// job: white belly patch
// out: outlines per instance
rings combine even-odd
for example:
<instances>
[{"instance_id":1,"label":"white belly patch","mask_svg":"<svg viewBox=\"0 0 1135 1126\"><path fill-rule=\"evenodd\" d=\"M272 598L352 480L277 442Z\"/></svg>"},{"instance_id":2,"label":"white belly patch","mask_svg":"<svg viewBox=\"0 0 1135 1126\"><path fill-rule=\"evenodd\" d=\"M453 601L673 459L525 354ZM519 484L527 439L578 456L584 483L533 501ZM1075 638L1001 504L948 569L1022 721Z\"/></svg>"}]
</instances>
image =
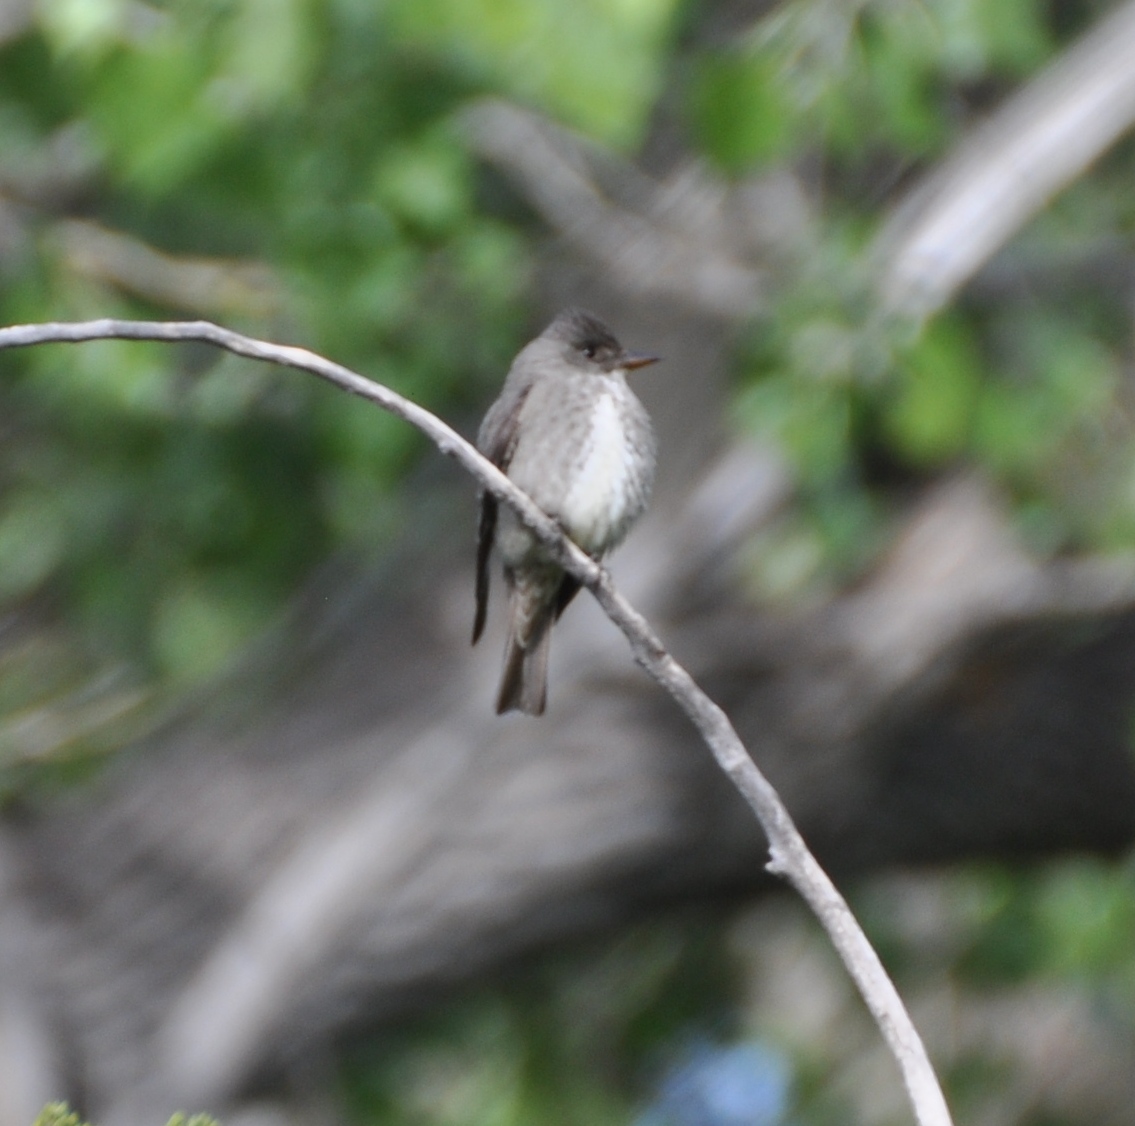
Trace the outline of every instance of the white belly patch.
<instances>
[{"instance_id":1,"label":"white belly patch","mask_svg":"<svg viewBox=\"0 0 1135 1126\"><path fill-rule=\"evenodd\" d=\"M573 539L588 550L601 553L613 546L625 532L630 510L638 490L632 479L631 454L621 420L615 392L609 391L598 398L593 409L588 443L582 465L563 504L561 518Z\"/></svg>"}]
</instances>

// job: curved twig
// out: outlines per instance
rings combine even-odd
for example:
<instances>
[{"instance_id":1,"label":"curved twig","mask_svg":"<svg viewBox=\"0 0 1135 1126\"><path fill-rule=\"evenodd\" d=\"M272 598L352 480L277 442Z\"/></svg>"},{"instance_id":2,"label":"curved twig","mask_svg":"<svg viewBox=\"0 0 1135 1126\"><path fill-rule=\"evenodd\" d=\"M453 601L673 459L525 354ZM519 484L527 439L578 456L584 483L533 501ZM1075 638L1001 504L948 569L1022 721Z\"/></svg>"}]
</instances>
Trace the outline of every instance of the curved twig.
<instances>
[{"instance_id":1,"label":"curved twig","mask_svg":"<svg viewBox=\"0 0 1135 1126\"><path fill-rule=\"evenodd\" d=\"M138 322L106 319L82 323L48 323L0 328L0 349L56 342L81 342L109 338L171 342L194 341L212 344L236 354L305 371L373 402L416 427L500 500L509 505L544 544L552 557L589 589L609 618L626 635L636 661L676 701L754 812L768 837L770 852L769 870L790 882L816 914L856 984L900 1068L919 1126L950 1126L951 1119L942 1091L920 1038L890 978L842 896L809 851L781 799L749 755L725 713L696 684L688 672L673 659L644 618L618 593L606 571L561 533L560 528L467 441L439 418L393 391L306 349L263 342L206 322Z\"/></svg>"}]
</instances>

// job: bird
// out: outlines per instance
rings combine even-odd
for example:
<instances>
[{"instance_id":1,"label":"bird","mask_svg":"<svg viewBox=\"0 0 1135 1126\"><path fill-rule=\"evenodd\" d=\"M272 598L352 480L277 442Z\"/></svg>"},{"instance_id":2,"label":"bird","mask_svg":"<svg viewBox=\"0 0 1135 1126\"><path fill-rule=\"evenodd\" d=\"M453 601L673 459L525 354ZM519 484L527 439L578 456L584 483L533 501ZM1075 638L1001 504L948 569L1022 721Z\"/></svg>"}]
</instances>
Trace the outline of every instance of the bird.
<instances>
[{"instance_id":1,"label":"bird","mask_svg":"<svg viewBox=\"0 0 1135 1126\"><path fill-rule=\"evenodd\" d=\"M661 357L626 350L599 317L579 308L565 309L515 357L499 395L485 415L477 439L478 449L536 503L577 545L598 562L619 544L647 507L654 482L657 452L655 435L647 412L627 383L627 373L657 362ZM486 621L490 582L490 559L494 545L501 559L508 596L508 634L496 708L498 714L515 711L535 716L545 713L548 657L552 627L578 591L580 582L562 569L507 505L502 511L495 496L482 489L477 540L473 645L480 639Z\"/></svg>"}]
</instances>

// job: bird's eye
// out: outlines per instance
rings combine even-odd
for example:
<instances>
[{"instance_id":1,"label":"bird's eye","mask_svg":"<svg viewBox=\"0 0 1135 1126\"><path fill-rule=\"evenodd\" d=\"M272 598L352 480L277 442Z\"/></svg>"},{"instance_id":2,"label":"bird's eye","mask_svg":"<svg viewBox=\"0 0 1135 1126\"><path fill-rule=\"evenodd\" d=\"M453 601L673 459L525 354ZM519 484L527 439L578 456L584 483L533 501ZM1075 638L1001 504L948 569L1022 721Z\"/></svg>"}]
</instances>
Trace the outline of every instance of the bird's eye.
<instances>
[{"instance_id":1,"label":"bird's eye","mask_svg":"<svg viewBox=\"0 0 1135 1126\"><path fill-rule=\"evenodd\" d=\"M586 344L582 350L585 357L590 360L594 360L597 354L597 347L593 344Z\"/></svg>"}]
</instances>

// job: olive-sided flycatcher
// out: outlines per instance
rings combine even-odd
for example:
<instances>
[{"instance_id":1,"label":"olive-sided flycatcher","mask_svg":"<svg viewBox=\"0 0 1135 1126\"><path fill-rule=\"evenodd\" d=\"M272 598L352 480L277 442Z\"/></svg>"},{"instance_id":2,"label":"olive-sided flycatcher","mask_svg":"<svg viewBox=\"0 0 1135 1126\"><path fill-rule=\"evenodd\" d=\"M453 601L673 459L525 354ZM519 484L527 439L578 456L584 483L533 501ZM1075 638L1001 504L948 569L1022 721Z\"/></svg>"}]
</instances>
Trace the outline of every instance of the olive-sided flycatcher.
<instances>
[{"instance_id":1,"label":"olive-sided flycatcher","mask_svg":"<svg viewBox=\"0 0 1135 1126\"><path fill-rule=\"evenodd\" d=\"M648 415L627 384L627 372L654 362L658 357L627 352L603 323L585 311L570 309L560 313L547 329L517 354L500 395L484 417L477 447L593 558L599 559L620 543L648 503L656 467L656 443ZM538 716L545 710L547 666L551 627L577 592L580 584L548 558L546 551L506 505L498 514L498 500L482 491L477 557L474 645L484 628L489 588L489 558L494 542L502 559L509 600L509 632L496 712L515 710Z\"/></svg>"}]
</instances>

